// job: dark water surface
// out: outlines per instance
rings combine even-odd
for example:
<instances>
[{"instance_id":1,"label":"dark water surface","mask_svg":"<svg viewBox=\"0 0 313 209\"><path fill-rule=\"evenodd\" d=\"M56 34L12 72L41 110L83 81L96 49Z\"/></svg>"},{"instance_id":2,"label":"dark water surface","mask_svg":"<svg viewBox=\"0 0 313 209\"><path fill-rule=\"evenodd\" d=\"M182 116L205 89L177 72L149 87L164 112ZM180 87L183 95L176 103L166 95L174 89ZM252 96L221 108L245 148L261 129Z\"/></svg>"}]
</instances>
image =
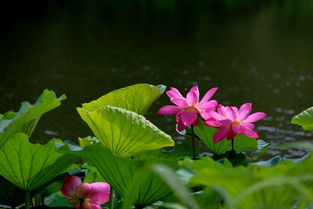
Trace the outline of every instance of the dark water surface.
<instances>
[{"instance_id":1,"label":"dark water surface","mask_svg":"<svg viewBox=\"0 0 313 209\"><path fill-rule=\"evenodd\" d=\"M313 139L313 133L303 132L301 128L290 124L292 116L313 105L313 5L311 0L259 1L255 0L231 1L178 1L173 0L163 1L125 1L119 0L113 1L42 1L27 3L17 1L0 9L8 11L1 20L2 25L0 37L0 95L0 112L18 109L20 102L27 100L33 102L44 88L55 90L58 95L65 93L68 98L61 107L43 117L33 137L36 140L45 140L52 137L75 140L79 136L86 136L92 133L82 121L74 109L82 103L90 101L114 89L137 83L165 84L169 87L173 86L184 92L195 84L199 85L202 95L209 89L215 86L220 87L214 98L224 105L240 105L246 102L253 102L254 111L264 111L269 116L256 124L260 135L273 146L286 141ZM147 117L159 127L178 140L183 140L175 131L174 117L157 115L156 110L161 106L169 103L165 95L153 105ZM289 151L282 154L294 157L304 155L299 151ZM271 149L269 154L279 154L277 150Z\"/></svg>"}]
</instances>

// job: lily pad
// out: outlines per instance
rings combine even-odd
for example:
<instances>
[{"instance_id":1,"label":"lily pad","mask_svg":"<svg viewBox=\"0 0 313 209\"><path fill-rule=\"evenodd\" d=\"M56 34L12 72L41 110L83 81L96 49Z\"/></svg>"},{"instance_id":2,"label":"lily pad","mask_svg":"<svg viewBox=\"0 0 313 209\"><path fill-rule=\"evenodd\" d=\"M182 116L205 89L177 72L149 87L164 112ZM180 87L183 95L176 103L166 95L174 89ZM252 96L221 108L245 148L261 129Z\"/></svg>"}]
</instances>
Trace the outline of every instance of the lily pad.
<instances>
[{"instance_id":1,"label":"lily pad","mask_svg":"<svg viewBox=\"0 0 313 209\"><path fill-rule=\"evenodd\" d=\"M27 191L32 191L44 185L67 169L72 163L79 158L75 155L59 153L55 150L55 141L62 142L59 140L50 140L46 145L34 144L30 143L27 135L23 133L18 133L13 135L0 151L0 175L21 189Z\"/></svg>"},{"instance_id":2,"label":"lily pad","mask_svg":"<svg viewBox=\"0 0 313 209\"><path fill-rule=\"evenodd\" d=\"M163 94L166 87L162 85L156 86L148 84L138 84L130 86L124 88L118 89L107 94L106 94L98 99L91 102L82 104L82 108L86 111L92 112L97 110L107 105L122 108L131 111L135 112L142 115L145 114L153 102Z\"/></svg>"},{"instance_id":3,"label":"lily pad","mask_svg":"<svg viewBox=\"0 0 313 209\"><path fill-rule=\"evenodd\" d=\"M4 114L0 117L0 150L9 139L12 134L19 132L26 133L29 137L34 129L40 117L45 113L61 105L61 101L67 98L64 94L61 97L57 98L54 92L49 90L44 90L41 95L33 105L27 102L23 102L18 112L8 112Z\"/></svg>"},{"instance_id":4,"label":"lily pad","mask_svg":"<svg viewBox=\"0 0 313 209\"><path fill-rule=\"evenodd\" d=\"M168 187L161 178L152 171L151 166L156 163L163 163L173 168L177 167L177 162L150 157L143 160L137 160L125 158L119 156L104 147L100 144L93 144L83 148L72 146L60 146L58 151L68 153L75 154L82 157L89 165L95 167L102 176L113 188L116 193L124 199L123 207L128 208L129 205L133 205L142 207L150 205L159 200L168 196L171 192Z\"/></svg>"},{"instance_id":5,"label":"lily pad","mask_svg":"<svg viewBox=\"0 0 313 209\"><path fill-rule=\"evenodd\" d=\"M302 126L305 131L313 131L313 107L311 107L298 114L292 118L291 123L294 124Z\"/></svg>"},{"instance_id":6,"label":"lily pad","mask_svg":"<svg viewBox=\"0 0 313 209\"><path fill-rule=\"evenodd\" d=\"M82 118L89 126L102 145L108 149L124 157L130 157L149 150L153 150L169 146L174 146L174 142L171 137L159 129L144 117L134 112L120 108L109 106L104 106L96 111L90 112L78 107L78 111Z\"/></svg>"}]
</instances>

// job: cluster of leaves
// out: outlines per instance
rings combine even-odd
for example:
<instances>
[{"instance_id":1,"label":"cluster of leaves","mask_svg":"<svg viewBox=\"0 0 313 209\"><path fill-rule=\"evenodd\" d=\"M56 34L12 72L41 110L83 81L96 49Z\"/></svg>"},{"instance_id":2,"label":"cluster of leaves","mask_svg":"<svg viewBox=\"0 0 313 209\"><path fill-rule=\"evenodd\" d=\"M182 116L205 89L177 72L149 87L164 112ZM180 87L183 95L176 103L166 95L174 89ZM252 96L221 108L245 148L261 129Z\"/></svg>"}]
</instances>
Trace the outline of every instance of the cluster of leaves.
<instances>
[{"instance_id":1,"label":"cluster of leaves","mask_svg":"<svg viewBox=\"0 0 313 209\"><path fill-rule=\"evenodd\" d=\"M21 205L26 199L26 205L30 203L30 199L34 196L43 192L48 184L60 178L60 175L78 159L75 155L60 153L56 151L54 143L61 140L54 139L44 145L36 144L32 144L29 139L36 125L43 114L59 106L66 97L64 96L57 98L54 91L44 90L42 94L33 105L27 102L23 102L18 112L8 112L0 116L0 171L1 179L0 204L13 206L15 207Z\"/></svg>"},{"instance_id":2,"label":"cluster of leaves","mask_svg":"<svg viewBox=\"0 0 313 209\"><path fill-rule=\"evenodd\" d=\"M241 152L263 149L267 145L264 141L252 139L239 135L234 138L236 153L231 152L231 142L225 139L215 144L212 139L215 129L201 124L193 129L196 136L214 156L212 157L204 156L197 160L191 160L192 152L188 145L184 144L176 147L169 151L165 151L161 148L174 146L174 142L171 137L162 131L144 117L152 103L163 94L165 87L145 84L137 84L108 93L93 102L86 103L77 109L78 113L90 128L95 137L79 138L79 145L54 139L43 145L29 143L29 139L41 115L59 106L65 97L57 98L52 91L45 90L33 106L24 102L17 113L10 112L0 115L0 185L2 189L0 193L0 205L15 207L24 204L27 209L31 202L35 202L34 206L39 205L35 200L40 195L42 203L50 207L66 207L70 206L59 191L62 184L62 176L67 175L80 175L87 182L104 181L110 184L115 195L111 207L124 209L149 207L154 208L190 209L223 208L239 209L254 208L291 208L296 209L313 207L313 172L312 168L313 156L309 154L300 160L294 161L276 157L269 161L253 163ZM308 130L312 130L313 124L313 112L309 109L306 113L302 113L295 117L291 122L301 125ZM191 131L187 128L183 135L190 135ZM300 143L291 145L301 147Z\"/></svg>"}]
</instances>

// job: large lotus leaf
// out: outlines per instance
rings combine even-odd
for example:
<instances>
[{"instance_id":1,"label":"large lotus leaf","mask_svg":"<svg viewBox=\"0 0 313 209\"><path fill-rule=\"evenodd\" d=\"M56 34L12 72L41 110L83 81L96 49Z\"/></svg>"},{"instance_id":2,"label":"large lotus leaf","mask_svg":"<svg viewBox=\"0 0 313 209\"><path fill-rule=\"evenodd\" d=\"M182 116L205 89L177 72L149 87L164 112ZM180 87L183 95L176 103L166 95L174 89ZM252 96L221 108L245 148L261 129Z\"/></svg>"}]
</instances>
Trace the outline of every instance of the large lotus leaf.
<instances>
[{"instance_id":1,"label":"large lotus leaf","mask_svg":"<svg viewBox=\"0 0 313 209\"><path fill-rule=\"evenodd\" d=\"M103 96L98 99L88 103L84 103L82 106L83 109L90 112L95 111L102 107L106 105L123 108L124 109L135 112L142 115L146 113L148 109L154 101L162 95L166 87L162 85L160 86L156 86L148 84L138 84L130 86L124 88L118 89L107 94Z\"/></svg>"},{"instance_id":2,"label":"large lotus leaf","mask_svg":"<svg viewBox=\"0 0 313 209\"><path fill-rule=\"evenodd\" d=\"M174 193L175 191L175 193L182 203L183 203L191 209L199 209L199 207L196 201L194 200L189 191L178 177L169 167L162 165L154 165L153 168L156 173L161 177L164 179L164 180L169 186Z\"/></svg>"},{"instance_id":3,"label":"large lotus leaf","mask_svg":"<svg viewBox=\"0 0 313 209\"><path fill-rule=\"evenodd\" d=\"M221 203L221 199L220 195L219 195L215 192L214 192L210 189L206 188L204 191L197 193L193 195L195 199L196 199L201 209L221 209L222 207Z\"/></svg>"},{"instance_id":4,"label":"large lotus leaf","mask_svg":"<svg viewBox=\"0 0 313 209\"><path fill-rule=\"evenodd\" d=\"M68 209L73 207L71 206L73 205L69 204L68 200L64 197L60 191L52 194L48 196L44 199L44 202L45 206L49 206L45 208L52 208L63 209L61 208Z\"/></svg>"},{"instance_id":5,"label":"large lotus leaf","mask_svg":"<svg viewBox=\"0 0 313 209\"><path fill-rule=\"evenodd\" d=\"M294 124L302 126L305 131L313 131L313 107L311 107L298 114L292 118L291 123Z\"/></svg>"},{"instance_id":6,"label":"large lotus leaf","mask_svg":"<svg viewBox=\"0 0 313 209\"><path fill-rule=\"evenodd\" d=\"M78 158L75 155L58 153L55 149L55 140L50 140L48 144L43 145L30 143L27 135L22 133L18 133L13 135L0 151L0 174L9 181L20 188L27 191L31 191L36 189L47 183L71 165Z\"/></svg>"},{"instance_id":7,"label":"large lotus leaf","mask_svg":"<svg viewBox=\"0 0 313 209\"><path fill-rule=\"evenodd\" d=\"M216 143L214 143L213 138L214 133L218 130L217 129L212 127L206 126L200 121L198 125L194 127L195 136L196 134L200 140L204 143L209 150L210 151L215 154L223 154L228 151L232 149L230 140L224 139L223 140ZM244 135L237 135L234 139L234 147L237 152L242 152L252 150L258 150L259 146L257 141L264 142L264 141L251 138L248 137Z\"/></svg>"},{"instance_id":8,"label":"large lotus leaf","mask_svg":"<svg viewBox=\"0 0 313 209\"><path fill-rule=\"evenodd\" d=\"M192 151L191 147L187 144L183 143L185 144L180 144L174 147L172 150L166 151L158 149L158 150L147 151L135 156L135 159L139 160L143 160L150 157L167 160L172 160L177 161L184 158L192 155Z\"/></svg>"},{"instance_id":9,"label":"large lotus leaf","mask_svg":"<svg viewBox=\"0 0 313 209\"><path fill-rule=\"evenodd\" d=\"M172 194L172 192L168 186L164 181L164 180L151 170L151 165L157 163L162 163L169 164L163 160L152 159L148 160L141 161L145 166L139 169L134 173L133 180L128 189L126 200L123 205L124 209L132 208L128 206L134 205L137 208L144 208L145 206L149 206L156 202L165 198Z\"/></svg>"},{"instance_id":10,"label":"large lotus leaf","mask_svg":"<svg viewBox=\"0 0 313 209\"><path fill-rule=\"evenodd\" d=\"M306 159L306 158L311 155L307 154L302 157L298 158L294 158L292 159L279 156L276 156L268 160L264 161L260 161L253 163L260 166L269 167L275 166L277 164L281 162L288 161L290 161L295 163L299 163Z\"/></svg>"},{"instance_id":11,"label":"large lotus leaf","mask_svg":"<svg viewBox=\"0 0 313 209\"><path fill-rule=\"evenodd\" d=\"M301 201L304 199L310 201L312 192L312 187L307 184L308 179L313 179L312 171L305 169L300 166L304 161L298 164L287 161L280 163L275 166L269 168L260 166L253 165L249 167L234 167L234 168L222 166L212 160L205 159L202 163L197 161L189 162L184 162L195 170L195 176L190 179L189 184L192 186L207 186L220 192L221 196L223 196L226 208L230 207L235 208L244 209L249 208L253 209L260 208L291 208L297 201Z\"/></svg>"},{"instance_id":12,"label":"large lotus leaf","mask_svg":"<svg viewBox=\"0 0 313 209\"><path fill-rule=\"evenodd\" d=\"M15 112L8 112L4 114L0 117L0 148L5 144L12 134L19 132L25 133L30 136L34 129L41 115L59 106L60 106L62 100L66 98L64 95L59 98L57 98L54 92L49 90L44 90L41 95L33 105L27 102L23 102L18 112L14 113Z\"/></svg>"},{"instance_id":13,"label":"large lotus leaf","mask_svg":"<svg viewBox=\"0 0 313 209\"><path fill-rule=\"evenodd\" d=\"M115 192L125 200L125 204L129 204L139 206L146 206L167 196L171 193L168 187L150 168L151 165L155 163L164 163L172 167L178 166L176 161L167 161L162 159L152 158L147 158L143 160L137 160L125 158L119 156L99 144L93 144L84 148L80 148L73 146L63 146L59 148L59 152L67 152L79 155L91 166L94 166L103 177L113 188Z\"/></svg>"},{"instance_id":14,"label":"large lotus leaf","mask_svg":"<svg viewBox=\"0 0 313 209\"><path fill-rule=\"evenodd\" d=\"M120 108L108 106L105 106L96 111L88 112L81 108L77 109L82 118L89 126L101 144L110 150L124 157L134 156L135 155L145 151L157 149L168 146L174 146L174 142L169 135L166 134L159 129L149 121L139 114Z\"/></svg>"}]
</instances>

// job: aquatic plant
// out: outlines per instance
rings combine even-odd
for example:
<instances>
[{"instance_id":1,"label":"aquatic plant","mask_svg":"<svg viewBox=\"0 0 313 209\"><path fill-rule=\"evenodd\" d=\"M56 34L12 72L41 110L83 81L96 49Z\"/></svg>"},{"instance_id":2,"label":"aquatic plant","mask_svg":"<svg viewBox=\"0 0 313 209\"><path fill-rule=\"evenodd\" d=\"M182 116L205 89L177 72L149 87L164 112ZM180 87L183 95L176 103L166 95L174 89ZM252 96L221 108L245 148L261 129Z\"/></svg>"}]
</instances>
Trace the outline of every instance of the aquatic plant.
<instances>
[{"instance_id":1,"label":"aquatic plant","mask_svg":"<svg viewBox=\"0 0 313 209\"><path fill-rule=\"evenodd\" d=\"M61 191L65 198L68 199L69 203L75 206L76 209L101 209L101 205L108 202L110 199L110 185L106 183L102 182L91 183L91 184L86 183L82 183L81 179L77 176L67 176L65 177L64 178L64 182L61 188Z\"/></svg>"},{"instance_id":2,"label":"aquatic plant","mask_svg":"<svg viewBox=\"0 0 313 209\"><path fill-rule=\"evenodd\" d=\"M21 110L16 113L10 112L0 115L0 183L0 204L10 207L23 206L27 209L31 207L59 207L127 209L133 208L204 209L241 209L278 208L303 209L313 207L313 172L312 168L313 158L310 153L299 159L288 159L277 157L267 161L252 162L243 152L264 149L269 144L258 138L258 134L253 131L255 122L266 116L263 112L252 113L252 103L245 103L239 108L219 105L216 111L217 101L211 99L217 88L210 89L199 102L199 89L195 85L184 98L175 87L166 92L170 99L176 106L163 106L158 112L162 114L176 114L179 134L191 135L193 140L200 139L212 156L196 155L194 145L191 149L188 144L176 145L170 136L158 128L144 116L154 101L163 94L165 87L146 84L138 84L116 90L77 108L78 113L90 128L92 136L79 138L79 146L73 142L53 139L44 145L32 144L29 139L41 115L58 106L65 97L56 98L54 92L46 90L34 105L23 103ZM292 123L300 125L306 130L312 131L313 123L312 107L292 118ZM283 146L290 147L313 149L312 143L292 143Z\"/></svg>"},{"instance_id":3,"label":"aquatic plant","mask_svg":"<svg viewBox=\"0 0 313 209\"><path fill-rule=\"evenodd\" d=\"M253 130L255 126L254 126L253 122L260 120L266 116L266 113L260 112L254 113L250 115L252 108L252 103L244 103L239 109L234 106L228 106L224 107L223 105L218 105L217 112L211 111L207 114L209 115L204 123L205 125L215 127L220 127L219 131L216 131L213 137L213 142L219 142L226 137L228 141L229 140L233 140L237 134L243 134L251 138L259 138L259 135L255 132Z\"/></svg>"},{"instance_id":4,"label":"aquatic plant","mask_svg":"<svg viewBox=\"0 0 313 209\"><path fill-rule=\"evenodd\" d=\"M179 131L183 131L187 127L193 125L197 126L198 122L198 118L197 114L200 114L204 118L208 118L208 112L215 109L218 104L216 100L210 100L213 95L214 95L218 88L213 88L208 91L199 102L199 91L198 86L193 86L187 94L186 98L181 95L179 91L175 88L171 88L171 90L166 91L166 93L170 99L170 101L177 106L171 105L167 105L160 108L157 113L159 114L170 115L174 114L176 117L177 126Z\"/></svg>"},{"instance_id":5,"label":"aquatic plant","mask_svg":"<svg viewBox=\"0 0 313 209\"><path fill-rule=\"evenodd\" d=\"M192 137L193 151L193 159L196 159L195 141L194 126L198 126L198 114L200 114L202 118L207 118L209 112L215 109L218 104L216 100L210 100L215 93L219 88L213 88L208 91L199 102L199 91L198 86L193 86L187 94L186 98L181 95L179 91L175 88L171 88L171 90L166 91L167 96L169 97L171 102L177 106L171 105L167 105L160 108L157 113L167 115L172 115L172 114L176 115L177 129L180 131L182 131L187 127L191 126Z\"/></svg>"}]
</instances>

